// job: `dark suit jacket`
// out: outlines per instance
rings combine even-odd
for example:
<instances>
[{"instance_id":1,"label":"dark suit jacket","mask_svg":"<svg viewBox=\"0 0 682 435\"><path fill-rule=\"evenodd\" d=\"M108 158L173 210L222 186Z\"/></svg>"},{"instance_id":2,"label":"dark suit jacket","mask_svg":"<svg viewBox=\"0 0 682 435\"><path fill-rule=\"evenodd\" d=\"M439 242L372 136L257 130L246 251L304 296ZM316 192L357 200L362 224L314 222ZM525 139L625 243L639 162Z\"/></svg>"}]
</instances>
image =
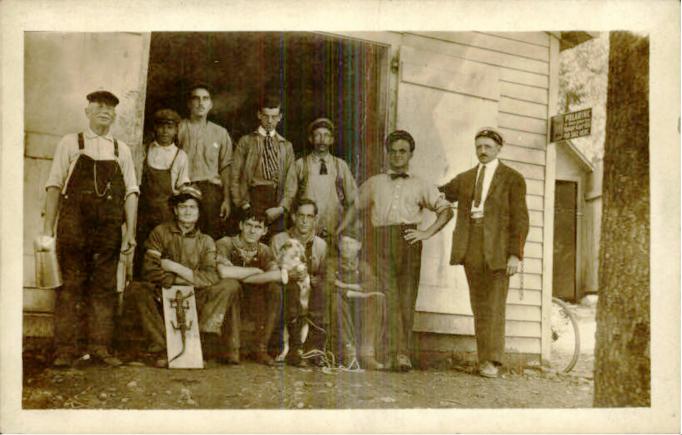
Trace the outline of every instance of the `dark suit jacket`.
<instances>
[{"instance_id":1,"label":"dark suit jacket","mask_svg":"<svg viewBox=\"0 0 682 435\"><path fill-rule=\"evenodd\" d=\"M515 170L499 162L491 183L484 205L484 257L489 267L494 270L506 268L507 260L511 254L523 260L523 250L529 227L529 220L526 199L526 185L523 176ZM457 220L453 236L450 264L463 264L468 246L470 215L473 200L477 171L477 166L467 171L461 173L448 183L438 188L450 202L458 202Z\"/></svg>"}]
</instances>

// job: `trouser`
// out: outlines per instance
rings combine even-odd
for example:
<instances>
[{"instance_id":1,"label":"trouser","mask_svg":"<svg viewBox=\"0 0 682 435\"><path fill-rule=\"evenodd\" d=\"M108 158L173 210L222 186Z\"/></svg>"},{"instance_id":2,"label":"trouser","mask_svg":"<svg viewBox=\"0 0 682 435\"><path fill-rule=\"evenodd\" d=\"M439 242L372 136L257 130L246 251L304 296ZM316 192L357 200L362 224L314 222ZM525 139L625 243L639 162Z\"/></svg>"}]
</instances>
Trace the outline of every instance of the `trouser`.
<instances>
[{"instance_id":1,"label":"trouser","mask_svg":"<svg viewBox=\"0 0 682 435\"><path fill-rule=\"evenodd\" d=\"M468 247L464 263L464 267L469 287L470 300L473 313L476 338L478 359L480 363L487 361L502 364L504 355L506 303L509 281L505 269L491 270L485 261L483 247L483 225L481 220L471 220Z\"/></svg>"},{"instance_id":2,"label":"trouser","mask_svg":"<svg viewBox=\"0 0 682 435\"><path fill-rule=\"evenodd\" d=\"M244 291L248 292L253 306L248 309L252 311L255 325L255 346L257 351L262 351L267 352L269 341L275 329L277 317L281 310L282 306L282 289L280 285L276 283L256 285L244 285Z\"/></svg>"},{"instance_id":3,"label":"trouser","mask_svg":"<svg viewBox=\"0 0 682 435\"><path fill-rule=\"evenodd\" d=\"M223 187L208 181L198 181L193 184L200 189L202 193L202 197L201 206L198 224L200 230L205 234L207 234L215 240L220 239L225 233L225 224L223 220L220 216L220 210L223 200Z\"/></svg>"},{"instance_id":4,"label":"trouser","mask_svg":"<svg viewBox=\"0 0 682 435\"><path fill-rule=\"evenodd\" d=\"M61 245L59 249L59 261L62 273L63 285L56 293L54 316L54 339L58 353L71 354L76 352L80 329L80 313L85 310L87 319L88 346L109 346L112 338L114 309L117 301L116 286L116 273L120 250L115 245L108 249L93 254L88 248Z\"/></svg>"},{"instance_id":5,"label":"trouser","mask_svg":"<svg viewBox=\"0 0 682 435\"><path fill-rule=\"evenodd\" d=\"M330 338L333 352L340 357L359 355L361 357L376 357L375 349L382 337L386 314L386 300L384 295L375 295L364 298L349 298L343 295L342 290L338 290L330 299Z\"/></svg>"},{"instance_id":6,"label":"trouser","mask_svg":"<svg viewBox=\"0 0 682 435\"><path fill-rule=\"evenodd\" d=\"M409 356L413 348L413 336L412 331L415 307L418 289L421 265L421 256L422 242L411 245L404 239L404 232L408 229L416 229L416 225L390 225L392 226L376 227L372 228L369 247L370 264L375 264L378 281L386 297L386 336L384 343L387 349L389 358L393 358L397 355L402 354Z\"/></svg>"},{"instance_id":7,"label":"trouser","mask_svg":"<svg viewBox=\"0 0 682 435\"><path fill-rule=\"evenodd\" d=\"M238 352L240 345L240 307L239 298L240 286L238 281L231 279L224 279L213 285L195 290L195 298L198 314L200 332L217 334L221 336L222 353ZM161 288L151 282L135 281L130 286L128 294L137 308L139 313L143 329L151 342L161 348L165 348L166 338L161 297L162 293Z\"/></svg>"},{"instance_id":8,"label":"trouser","mask_svg":"<svg viewBox=\"0 0 682 435\"><path fill-rule=\"evenodd\" d=\"M319 285L312 286L309 298L309 304L308 311L304 312L301 306L300 297L300 286L295 282L289 282L285 287L284 303L283 310L284 324L288 327L290 349L289 353L303 347L304 352L313 349L317 349L322 350L326 348L326 343L328 327L327 304L323 286ZM301 329L306 322L310 322L308 335L305 344L301 343Z\"/></svg>"},{"instance_id":9,"label":"trouser","mask_svg":"<svg viewBox=\"0 0 682 435\"><path fill-rule=\"evenodd\" d=\"M253 212L265 215L267 209L279 206L278 194L277 193L277 186L261 185L249 187L249 192L251 208ZM282 215L273 222L268 223L268 231L260 241L267 244L273 235L283 231L286 229L286 216Z\"/></svg>"}]
</instances>

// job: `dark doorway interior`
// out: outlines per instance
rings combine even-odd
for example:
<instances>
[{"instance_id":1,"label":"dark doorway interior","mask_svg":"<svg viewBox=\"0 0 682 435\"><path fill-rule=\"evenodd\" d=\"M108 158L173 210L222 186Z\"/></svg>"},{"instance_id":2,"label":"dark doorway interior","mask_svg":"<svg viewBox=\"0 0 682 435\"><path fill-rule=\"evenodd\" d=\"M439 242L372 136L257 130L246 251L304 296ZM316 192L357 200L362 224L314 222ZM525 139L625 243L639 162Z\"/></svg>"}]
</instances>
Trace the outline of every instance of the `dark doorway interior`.
<instances>
[{"instance_id":1,"label":"dark doorway interior","mask_svg":"<svg viewBox=\"0 0 682 435\"><path fill-rule=\"evenodd\" d=\"M577 297L576 292L576 263L577 241L577 182L557 180L555 194L554 241L553 252L553 296L566 300L575 301Z\"/></svg>"},{"instance_id":2,"label":"dark doorway interior","mask_svg":"<svg viewBox=\"0 0 682 435\"><path fill-rule=\"evenodd\" d=\"M277 130L293 143L297 157L308 151L306 126L316 117L325 116L333 120L337 126L336 155L345 159L360 182L379 170L381 163L381 145L384 132L385 109L381 106L382 78L386 65L387 48L365 42L311 33L293 32L154 32L151 39L145 114L145 139L149 138L151 113L162 106L174 108L183 116L187 115L184 93L193 83L205 83L212 87L214 107L208 118L227 128L234 142L257 127L257 100L265 92L281 96L284 118Z\"/></svg>"}]
</instances>

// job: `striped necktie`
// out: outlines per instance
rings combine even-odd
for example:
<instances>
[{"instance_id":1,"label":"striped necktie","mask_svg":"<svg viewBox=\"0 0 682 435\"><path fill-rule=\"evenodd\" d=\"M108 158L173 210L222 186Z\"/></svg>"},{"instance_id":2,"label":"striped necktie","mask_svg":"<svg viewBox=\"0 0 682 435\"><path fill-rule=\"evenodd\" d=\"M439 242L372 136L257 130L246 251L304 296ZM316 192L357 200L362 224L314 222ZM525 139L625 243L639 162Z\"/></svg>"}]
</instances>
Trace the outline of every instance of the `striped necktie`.
<instances>
[{"instance_id":1,"label":"striped necktie","mask_svg":"<svg viewBox=\"0 0 682 435\"><path fill-rule=\"evenodd\" d=\"M279 155L277 147L276 147L270 134L266 134L264 142L263 165L263 172L265 180L278 181L278 171L279 167L278 160Z\"/></svg>"}]
</instances>

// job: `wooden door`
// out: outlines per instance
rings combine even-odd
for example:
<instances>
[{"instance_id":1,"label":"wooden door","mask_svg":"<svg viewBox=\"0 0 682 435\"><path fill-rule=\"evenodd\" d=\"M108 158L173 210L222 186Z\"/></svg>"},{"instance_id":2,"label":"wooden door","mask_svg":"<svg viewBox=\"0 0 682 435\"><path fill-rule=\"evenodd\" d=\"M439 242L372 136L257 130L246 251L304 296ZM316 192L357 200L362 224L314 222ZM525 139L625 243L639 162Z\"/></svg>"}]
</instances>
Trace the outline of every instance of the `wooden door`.
<instances>
[{"instance_id":1,"label":"wooden door","mask_svg":"<svg viewBox=\"0 0 682 435\"><path fill-rule=\"evenodd\" d=\"M576 259L577 237L577 182L556 180L555 199L554 237L553 254L553 296L566 300L576 301Z\"/></svg>"}]
</instances>

